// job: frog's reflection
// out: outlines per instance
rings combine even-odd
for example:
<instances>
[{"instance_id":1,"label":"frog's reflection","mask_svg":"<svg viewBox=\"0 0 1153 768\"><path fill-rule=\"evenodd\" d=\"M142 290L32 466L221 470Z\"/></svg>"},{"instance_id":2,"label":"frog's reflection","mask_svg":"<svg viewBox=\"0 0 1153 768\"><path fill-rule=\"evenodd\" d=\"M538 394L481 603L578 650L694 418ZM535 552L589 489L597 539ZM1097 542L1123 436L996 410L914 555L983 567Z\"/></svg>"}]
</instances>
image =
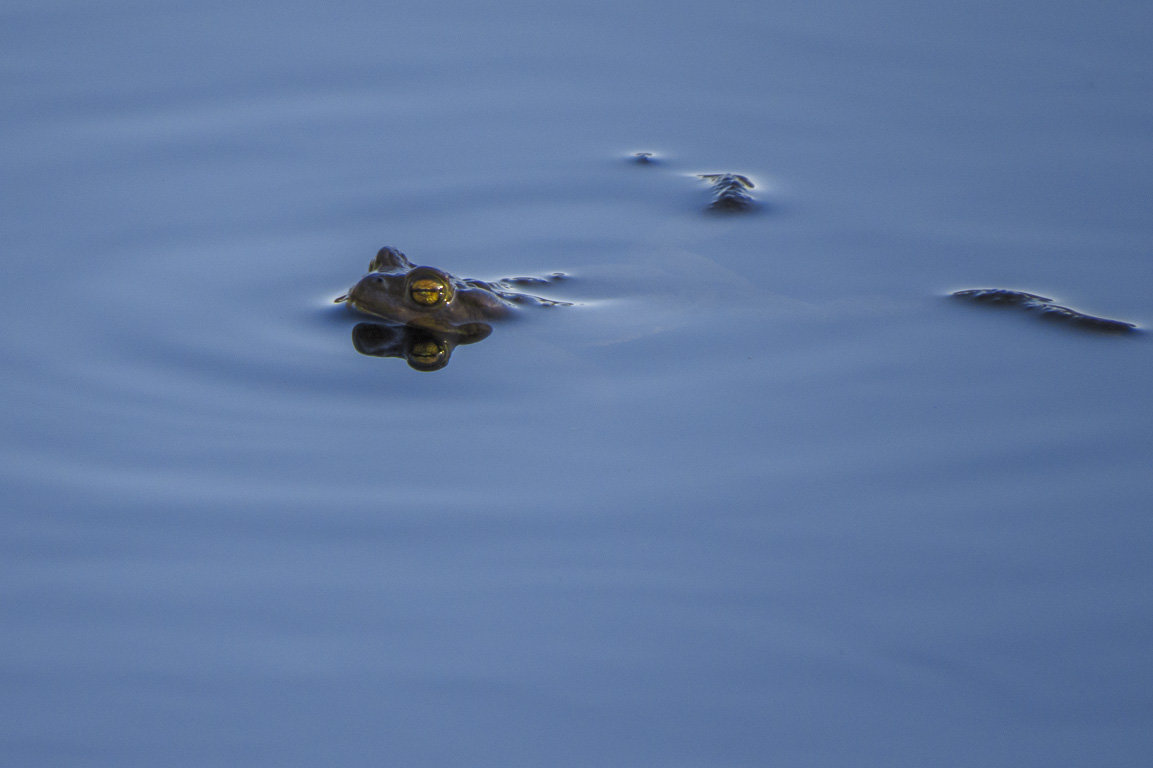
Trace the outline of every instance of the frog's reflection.
<instances>
[{"instance_id":1,"label":"frog's reflection","mask_svg":"<svg viewBox=\"0 0 1153 768\"><path fill-rule=\"evenodd\" d=\"M371 356L404 358L412 369L420 371L435 371L446 367L456 346L476 343L488 337L492 330L491 326L483 323L471 323L462 325L450 331L434 330L407 325L363 322L353 327L352 338L355 349L362 354Z\"/></svg>"}]
</instances>

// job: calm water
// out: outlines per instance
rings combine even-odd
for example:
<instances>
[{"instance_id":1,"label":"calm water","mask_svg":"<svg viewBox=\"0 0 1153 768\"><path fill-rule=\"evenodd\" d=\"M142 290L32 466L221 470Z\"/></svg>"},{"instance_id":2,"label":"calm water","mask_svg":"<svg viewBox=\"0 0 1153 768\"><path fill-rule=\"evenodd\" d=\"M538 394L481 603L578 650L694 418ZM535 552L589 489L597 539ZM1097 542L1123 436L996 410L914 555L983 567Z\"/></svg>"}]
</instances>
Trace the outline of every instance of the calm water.
<instances>
[{"instance_id":1,"label":"calm water","mask_svg":"<svg viewBox=\"0 0 1153 768\"><path fill-rule=\"evenodd\" d=\"M0 452L0 765L7 766L976 766L1139 766L1153 754L1153 567L1151 338L1095 336L947 300L952 289L1001 286L1043 293L1083 310L1150 325L1153 277L1153 12L1140 2L740 2L422 3L64 2L8 0L0 9L4 266ZM465 277L569 273L550 294L576 307L526 310L431 374L353 350L354 316L334 304L383 244ZM708 191L694 173L748 173L765 207L750 217L707 216ZM628 162L641 149L659 153L657 165Z\"/></svg>"}]
</instances>

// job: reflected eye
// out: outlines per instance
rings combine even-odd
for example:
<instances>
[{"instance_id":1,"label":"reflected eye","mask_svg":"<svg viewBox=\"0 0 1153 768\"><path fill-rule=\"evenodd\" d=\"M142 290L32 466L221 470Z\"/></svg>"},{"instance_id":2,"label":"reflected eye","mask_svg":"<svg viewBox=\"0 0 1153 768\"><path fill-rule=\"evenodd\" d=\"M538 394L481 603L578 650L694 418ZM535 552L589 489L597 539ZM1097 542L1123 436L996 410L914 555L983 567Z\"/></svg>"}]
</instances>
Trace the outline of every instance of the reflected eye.
<instances>
[{"instance_id":1,"label":"reflected eye","mask_svg":"<svg viewBox=\"0 0 1153 768\"><path fill-rule=\"evenodd\" d=\"M430 307L446 302L449 293L447 284L443 281L433 278L422 278L412 282L409 289L409 294L413 301L422 306Z\"/></svg>"},{"instance_id":2,"label":"reflected eye","mask_svg":"<svg viewBox=\"0 0 1153 768\"><path fill-rule=\"evenodd\" d=\"M441 360L446 355L447 350L444 344L430 338L426 338L413 343L409 354L409 361L427 365L433 364Z\"/></svg>"}]
</instances>

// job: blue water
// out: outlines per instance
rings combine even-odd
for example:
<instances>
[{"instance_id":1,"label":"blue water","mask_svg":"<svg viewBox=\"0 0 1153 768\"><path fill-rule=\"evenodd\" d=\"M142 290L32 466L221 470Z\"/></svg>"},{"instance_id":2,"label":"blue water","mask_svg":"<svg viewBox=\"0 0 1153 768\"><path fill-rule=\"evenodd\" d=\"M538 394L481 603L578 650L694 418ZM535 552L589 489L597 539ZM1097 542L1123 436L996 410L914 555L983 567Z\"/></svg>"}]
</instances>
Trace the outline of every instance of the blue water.
<instances>
[{"instance_id":1,"label":"blue water","mask_svg":"<svg viewBox=\"0 0 1153 768\"><path fill-rule=\"evenodd\" d=\"M1148 334L1103 337L946 299L954 289L1007 286L1110 317L1152 325L1153 13L1141 2L771 3L462 3L9 2L0 7L0 168L3 174L0 375L0 766L946 766L1135 766L1151 758L1153 702L1152 346ZM568 273L549 294L576 306L526 309L432 374L354 351L355 316L334 303L384 244L466 278ZM694 174L723 171L750 175L763 207L751 216L707 216L708 188ZM657 152L658 164L631 163L635 151Z\"/></svg>"}]
</instances>

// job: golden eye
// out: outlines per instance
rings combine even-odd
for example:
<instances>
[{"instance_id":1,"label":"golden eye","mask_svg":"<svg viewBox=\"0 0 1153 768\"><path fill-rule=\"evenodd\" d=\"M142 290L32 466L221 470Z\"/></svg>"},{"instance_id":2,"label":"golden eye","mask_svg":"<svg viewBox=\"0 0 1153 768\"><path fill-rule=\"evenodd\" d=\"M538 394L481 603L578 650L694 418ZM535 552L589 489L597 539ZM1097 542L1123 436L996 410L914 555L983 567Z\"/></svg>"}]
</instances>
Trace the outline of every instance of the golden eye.
<instances>
[{"instance_id":1,"label":"golden eye","mask_svg":"<svg viewBox=\"0 0 1153 768\"><path fill-rule=\"evenodd\" d=\"M412 282L409 289L409 294L413 301L420 305L429 307L437 305L446 301L448 292L447 285L442 281L432 278L423 278Z\"/></svg>"}]
</instances>

